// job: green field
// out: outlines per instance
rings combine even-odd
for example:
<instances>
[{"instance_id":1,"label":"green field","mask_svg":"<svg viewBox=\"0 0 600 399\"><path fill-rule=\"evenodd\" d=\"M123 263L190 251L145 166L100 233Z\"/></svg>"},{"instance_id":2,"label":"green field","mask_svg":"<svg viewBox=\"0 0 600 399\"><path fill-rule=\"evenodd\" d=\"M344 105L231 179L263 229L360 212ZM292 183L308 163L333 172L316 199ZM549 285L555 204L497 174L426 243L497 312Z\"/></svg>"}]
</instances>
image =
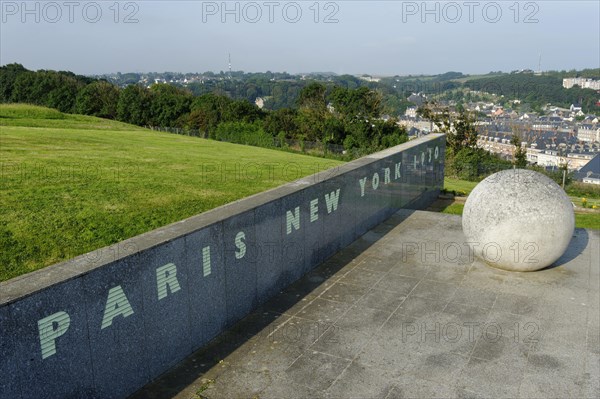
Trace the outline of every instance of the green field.
<instances>
[{"instance_id":1,"label":"green field","mask_svg":"<svg viewBox=\"0 0 600 399\"><path fill-rule=\"evenodd\" d=\"M67 114L62 113L54 109L24 104L0 104L0 126L8 126L39 127L48 128L96 130L111 130L142 131L147 129L136 126L120 122L83 115Z\"/></svg>"},{"instance_id":2,"label":"green field","mask_svg":"<svg viewBox=\"0 0 600 399\"><path fill-rule=\"evenodd\" d=\"M479 182L474 182L445 177L444 180L444 188L448 191L453 191L457 193L457 195L468 195Z\"/></svg>"},{"instance_id":3,"label":"green field","mask_svg":"<svg viewBox=\"0 0 600 399\"><path fill-rule=\"evenodd\" d=\"M151 131L117 122L77 115L67 115L41 107L2 104L0 110L0 281L26 273L120 241L250 195L337 165L341 162L278 151Z\"/></svg>"},{"instance_id":4,"label":"green field","mask_svg":"<svg viewBox=\"0 0 600 399\"><path fill-rule=\"evenodd\" d=\"M478 183L445 177L444 182L444 188L451 193L453 191L462 195L468 195ZM581 228L600 229L600 213L589 213L579 212L575 208L575 217L576 227ZM441 212L460 215L462 214L464 205L457 203L452 203ZM600 199L596 198L586 198L588 207L593 205L600 206ZM577 206L581 208L581 198L574 196L570 196L571 201Z\"/></svg>"},{"instance_id":5,"label":"green field","mask_svg":"<svg viewBox=\"0 0 600 399\"><path fill-rule=\"evenodd\" d=\"M479 182L474 182L445 177L444 182L444 188L449 192L453 191L458 195L468 195ZM595 205L595 206L600 207L600 198L595 198L588 196L585 197L587 203L587 207L590 208ZM573 195L569 195L571 202L575 205L579 207L583 207L582 201L583 199L582 197ZM567 187L567 191L570 189Z\"/></svg>"},{"instance_id":6,"label":"green field","mask_svg":"<svg viewBox=\"0 0 600 399\"><path fill-rule=\"evenodd\" d=\"M600 213L590 214L592 213L581 213L575 212L575 223L577 228L583 228L600 230ZM464 204L457 203L453 203L446 207L442 212L443 213L458 215L462 215L464 207Z\"/></svg>"}]
</instances>

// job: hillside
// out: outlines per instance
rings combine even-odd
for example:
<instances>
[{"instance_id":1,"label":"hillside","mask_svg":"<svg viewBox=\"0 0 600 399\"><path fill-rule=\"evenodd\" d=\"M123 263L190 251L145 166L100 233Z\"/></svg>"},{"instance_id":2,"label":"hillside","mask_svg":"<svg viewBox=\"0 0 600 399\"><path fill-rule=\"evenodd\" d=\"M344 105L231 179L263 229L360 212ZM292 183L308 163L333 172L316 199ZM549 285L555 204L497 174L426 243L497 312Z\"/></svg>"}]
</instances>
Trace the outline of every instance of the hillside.
<instances>
[{"instance_id":1,"label":"hillside","mask_svg":"<svg viewBox=\"0 0 600 399\"><path fill-rule=\"evenodd\" d=\"M473 79L465 82L464 86L472 90L481 91L498 95L502 95L508 100L518 99L535 107L541 107L549 103L553 105L568 108L572 104L580 104L583 108L584 112L597 112L596 102L598 101L598 95L594 90L575 87L568 89L563 88L562 83L562 77L553 75L546 75L538 76L531 74L508 74L503 76L486 77L478 79Z\"/></svg>"},{"instance_id":2,"label":"hillside","mask_svg":"<svg viewBox=\"0 0 600 399\"><path fill-rule=\"evenodd\" d=\"M91 116L63 113L55 109L26 104L0 104L0 126L8 126L39 127L48 128L96 130L135 130L139 131L144 129L137 126L116 121Z\"/></svg>"},{"instance_id":3,"label":"hillside","mask_svg":"<svg viewBox=\"0 0 600 399\"><path fill-rule=\"evenodd\" d=\"M57 111L40 107L2 104L0 108L0 208L0 281L8 279L145 232L339 164L339 162L284 152L156 132L125 124L98 118L63 114Z\"/></svg>"}]
</instances>

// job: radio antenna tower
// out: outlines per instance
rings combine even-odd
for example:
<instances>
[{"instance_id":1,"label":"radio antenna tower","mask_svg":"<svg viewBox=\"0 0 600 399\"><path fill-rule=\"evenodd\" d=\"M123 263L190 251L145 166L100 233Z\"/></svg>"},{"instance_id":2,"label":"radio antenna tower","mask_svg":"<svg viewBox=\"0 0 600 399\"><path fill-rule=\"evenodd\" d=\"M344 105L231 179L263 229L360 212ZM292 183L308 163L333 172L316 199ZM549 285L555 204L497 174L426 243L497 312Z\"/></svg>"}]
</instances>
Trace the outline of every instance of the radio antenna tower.
<instances>
[{"instance_id":1,"label":"radio antenna tower","mask_svg":"<svg viewBox=\"0 0 600 399\"><path fill-rule=\"evenodd\" d=\"M231 79L232 75L231 58L230 52L229 54L228 63L229 75L229 79Z\"/></svg>"},{"instance_id":2,"label":"radio antenna tower","mask_svg":"<svg viewBox=\"0 0 600 399\"><path fill-rule=\"evenodd\" d=\"M542 54L540 53L539 52L538 68L538 74L542 74L541 66L541 62Z\"/></svg>"}]
</instances>

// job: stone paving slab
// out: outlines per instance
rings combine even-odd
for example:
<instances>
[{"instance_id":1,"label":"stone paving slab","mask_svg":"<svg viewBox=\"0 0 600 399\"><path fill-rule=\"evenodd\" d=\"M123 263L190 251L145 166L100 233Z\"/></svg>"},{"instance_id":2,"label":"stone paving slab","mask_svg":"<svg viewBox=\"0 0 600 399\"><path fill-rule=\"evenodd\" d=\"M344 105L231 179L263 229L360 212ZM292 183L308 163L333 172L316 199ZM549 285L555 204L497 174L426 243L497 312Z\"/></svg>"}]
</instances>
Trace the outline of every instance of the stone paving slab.
<instances>
[{"instance_id":1,"label":"stone paving slab","mask_svg":"<svg viewBox=\"0 0 600 399\"><path fill-rule=\"evenodd\" d=\"M600 299L600 236L598 231L577 229L567 252L553 267L533 273L515 273L495 269L471 257L463 235L460 216L418 211L400 211L276 296L210 344L137 393L132 398L428 398L433 397L456 398L600 398Z\"/></svg>"}]
</instances>

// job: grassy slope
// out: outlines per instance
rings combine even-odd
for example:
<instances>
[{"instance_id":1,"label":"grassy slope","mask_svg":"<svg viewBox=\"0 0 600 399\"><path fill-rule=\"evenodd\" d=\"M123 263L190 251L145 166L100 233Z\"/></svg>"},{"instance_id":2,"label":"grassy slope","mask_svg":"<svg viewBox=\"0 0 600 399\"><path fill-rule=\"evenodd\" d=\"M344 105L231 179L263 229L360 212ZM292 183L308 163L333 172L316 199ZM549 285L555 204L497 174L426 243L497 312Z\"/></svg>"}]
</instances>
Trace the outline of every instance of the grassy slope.
<instances>
[{"instance_id":1,"label":"grassy slope","mask_svg":"<svg viewBox=\"0 0 600 399\"><path fill-rule=\"evenodd\" d=\"M0 277L1 281L125 239L301 177L339 164L339 162L283 152L155 132L103 119L68 115L60 117L50 110L48 116L38 107L0 105ZM24 127L28 124L53 127Z\"/></svg>"},{"instance_id":2,"label":"grassy slope","mask_svg":"<svg viewBox=\"0 0 600 399\"><path fill-rule=\"evenodd\" d=\"M464 83L471 80L475 80L485 78L495 77L502 76L505 74L503 73L497 73L493 74L475 75L470 75L466 77L455 79L452 80L459 83Z\"/></svg>"},{"instance_id":3,"label":"grassy slope","mask_svg":"<svg viewBox=\"0 0 600 399\"><path fill-rule=\"evenodd\" d=\"M600 229L600 213L578 213L576 210L575 217L576 227L581 228ZM478 184L474 182L448 178L445 178L445 183L444 187L449 191L453 190L458 192L461 191L467 194ZM462 204L454 203L445 208L442 212L452 214L462 215L464 205ZM577 206L581 206L581 198L570 197L571 199ZM600 200L596 199L588 199L588 205L596 204L600 204Z\"/></svg>"},{"instance_id":4,"label":"grassy slope","mask_svg":"<svg viewBox=\"0 0 600 399\"><path fill-rule=\"evenodd\" d=\"M117 130L136 130L141 131L146 129L136 126L120 122L89 116L70 114L65 114L53 109L25 104L0 104L0 126L13 126L36 127L51 128L76 129Z\"/></svg>"}]
</instances>

